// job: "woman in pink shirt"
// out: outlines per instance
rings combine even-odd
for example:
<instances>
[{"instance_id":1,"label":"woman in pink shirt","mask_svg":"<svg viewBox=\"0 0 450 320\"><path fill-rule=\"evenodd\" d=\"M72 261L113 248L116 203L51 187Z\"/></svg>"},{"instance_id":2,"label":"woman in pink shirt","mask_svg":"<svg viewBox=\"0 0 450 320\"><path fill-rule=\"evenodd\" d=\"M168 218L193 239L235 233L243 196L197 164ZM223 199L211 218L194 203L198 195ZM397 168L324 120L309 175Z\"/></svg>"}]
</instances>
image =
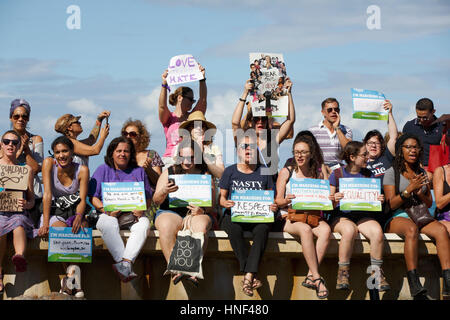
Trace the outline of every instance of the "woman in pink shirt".
<instances>
[{"instance_id":1,"label":"woman in pink shirt","mask_svg":"<svg viewBox=\"0 0 450 320\"><path fill-rule=\"evenodd\" d=\"M193 90L191 88L183 86L177 88L168 98L170 104L176 107L172 113L167 106L167 91L171 92L167 82L168 69L166 69L162 75L162 85L159 100L159 118L164 128L164 132L166 137L166 149L162 159L166 166L174 163L173 160L174 151L180 140L178 133L178 129L181 123L187 119L190 113L196 111L200 111L204 114L206 113L207 103L207 90L205 72L205 68L200 65L198 65L205 78L199 81L199 99L193 110L192 107L195 102Z\"/></svg>"}]
</instances>

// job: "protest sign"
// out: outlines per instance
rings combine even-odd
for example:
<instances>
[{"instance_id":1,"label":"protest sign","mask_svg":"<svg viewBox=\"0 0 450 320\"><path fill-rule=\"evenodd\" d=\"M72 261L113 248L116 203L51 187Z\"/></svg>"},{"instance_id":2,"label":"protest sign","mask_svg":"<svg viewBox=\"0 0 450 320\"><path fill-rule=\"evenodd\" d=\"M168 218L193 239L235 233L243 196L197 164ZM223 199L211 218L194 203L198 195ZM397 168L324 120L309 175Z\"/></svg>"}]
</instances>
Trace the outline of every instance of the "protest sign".
<instances>
[{"instance_id":1,"label":"protest sign","mask_svg":"<svg viewBox=\"0 0 450 320\"><path fill-rule=\"evenodd\" d=\"M23 198L23 192L21 191L3 191L1 192L0 193L0 211L5 212L18 212L23 211L23 208L19 207L18 200Z\"/></svg>"},{"instance_id":2,"label":"protest sign","mask_svg":"<svg viewBox=\"0 0 450 320\"><path fill-rule=\"evenodd\" d=\"M381 193L381 186L380 179L374 178L339 178L339 192L344 193L344 198L340 200L340 211L381 211L381 202L377 199Z\"/></svg>"},{"instance_id":3,"label":"protest sign","mask_svg":"<svg viewBox=\"0 0 450 320\"><path fill-rule=\"evenodd\" d=\"M92 263L92 229L88 228L80 229L77 234L72 234L72 228L66 227L49 227L49 238L48 261L51 262L85 263Z\"/></svg>"},{"instance_id":4,"label":"protest sign","mask_svg":"<svg viewBox=\"0 0 450 320\"><path fill-rule=\"evenodd\" d=\"M102 198L104 210L109 212L119 210L124 211L143 210L147 210L144 184L141 180L140 182L102 182Z\"/></svg>"},{"instance_id":5,"label":"protest sign","mask_svg":"<svg viewBox=\"0 0 450 320\"><path fill-rule=\"evenodd\" d=\"M378 120L388 120L388 113L383 107L384 100L386 100L384 94L377 91L360 89L352 88L351 91L352 94L353 108L354 109L353 118L361 119Z\"/></svg>"},{"instance_id":6,"label":"protest sign","mask_svg":"<svg viewBox=\"0 0 450 320\"><path fill-rule=\"evenodd\" d=\"M301 178L294 178L292 177L289 182L290 193L296 196L292 201L292 209L301 210L333 210L333 206L331 200L329 199L330 191L330 185L328 180L319 179Z\"/></svg>"},{"instance_id":7,"label":"protest sign","mask_svg":"<svg viewBox=\"0 0 450 320\"><path fill-rule=\"evenodd\" d=\"M274 213L270 210L270 206L274 201L274 190L243 190L233 190L231 193L231 200L235 202L235 204L231 209L231 221L234 222L259 223L267 223L274 222Z\"/></svg>"},{"instance_id":8,"label":"protest sign","mask_svg":"<svg viewBox=\"0 0 450 320\"><path fill-rule=\"evenodd\" d=\"M189 82L198 81L204 79L203 73L199 70L199 66L197 62L191 54L185 54L172 57L169 62L167 80L169 86L174 85L178 85Z\"/></svg>"},{"instance_id":9,"label":"protest sign","mask_svg":"<svg viewBox=\"0 0 450 320\"><path fill-rule=\"evenodd\" d=\"M27 190L30 171L29 167L25 166L15 165L6 165L0 164L0 187L5 189L22 190Z\"/></svg>"},{"instance_id":10,"label":"protest sign","mask_svg":"<svg viewBox=\"0 0 450 320\"><path fill-rule=\"evenodd\" d=\"M200 207L212 207L211 179L211 175L193 174L186 174L178 175L174 175L169 175L169 178L175 179L175 184L180 188L175 192L169 194L169 208L186 207L189 203Z\"/></svg>"},{"instance_id":11,"label":"protest sign","mask_svg":"<svg viewBox=\"0 0 450 320\"><path fill-rule=\"evenodd\" d=\"M288 93L284 86L285 81L287 76L285 63L282 54L276 53L250 53L250 79L254 86L253 90L250 94L250 102L252 109L252 115L257 116L284 117L288 116Z\"/></svg>"}]
</instances>

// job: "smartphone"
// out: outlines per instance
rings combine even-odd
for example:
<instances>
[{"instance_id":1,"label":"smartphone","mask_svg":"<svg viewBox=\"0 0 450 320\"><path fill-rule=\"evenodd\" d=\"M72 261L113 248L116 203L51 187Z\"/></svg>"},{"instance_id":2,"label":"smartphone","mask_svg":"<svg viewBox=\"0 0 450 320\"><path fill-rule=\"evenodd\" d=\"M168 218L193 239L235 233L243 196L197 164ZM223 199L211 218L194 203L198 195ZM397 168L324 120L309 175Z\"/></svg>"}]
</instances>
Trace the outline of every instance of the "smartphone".
<instances>
[{"instance_id":1,"label":"smartphone","mask_svg":"<svg viewBox=\"0 0 450 320\"><path fill-rule=\"evenodd\" d=\"M172 178L168 178L168 181L169 183L172 182L174 186L175 184L175 180Z\"/></svg>"},{"instance_id":2,"label":"smartphone","mask_svg":"<svg viewBox=\"0 0 450 320\"><path fill-rule=\"evenodd\" d=\"M109 125L109 117L110 116L106 117L106 125Z\"/></svg>"}]
</instances>

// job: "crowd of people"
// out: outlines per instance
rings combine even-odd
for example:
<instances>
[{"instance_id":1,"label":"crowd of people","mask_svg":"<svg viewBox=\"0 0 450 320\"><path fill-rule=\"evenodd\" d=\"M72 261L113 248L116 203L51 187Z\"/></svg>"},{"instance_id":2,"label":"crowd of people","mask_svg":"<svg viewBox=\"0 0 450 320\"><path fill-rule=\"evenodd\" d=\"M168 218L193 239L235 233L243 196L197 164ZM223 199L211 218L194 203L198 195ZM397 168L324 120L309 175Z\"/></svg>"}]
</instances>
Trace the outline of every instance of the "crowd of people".
<instances>
[{"instance_id":1,"label":"crowd of people","mask_svg":"<svg viewBox=\"0 0 450 320\"><path fill-rule=\"evenodd\" d=\"M225 167L221 149L212 141L217 127L207 120L207 94L206 77L199 83L199 98L197 104L191 87L180 86L170 94L166 69L162 75L158 112L166 139L166 148L161 158L155 150L148 149L151 135L141 120L127 119L122 127L121 134L107 145L104 161L91 175L88 165L90 156L99 155L110 132L108 121L110 111L101 111L88 138L77 140L82 131L79 115L65 114L56 121L55 131L62 134L51 143L52 155L44 159L44 142L41 136L27 132L31 111L31 105L23 98L11 101L10 116L12 129L2 134L0 164L26 166L30 171L28 186L19 202L21 212L0 212L0 293L4 291L3 267L8 233L11 234L15 253L11 259L17 272L27 271L26 249L27 239L48 236L50 227L70 227L75 234L84 227L94 227L99 230L114 261L112 267L121 281L127 282L139 276L133 271L133 264L145 242L150 228L158 230L163 254L168 264L179 231L189 216L192 231L204 233L205 238L203 250L206 250L208 230L219 229L226 231L243 275L242 292L250 297L262 284L258 272L270 231L282 231L291 234L301 243L308 271L302 285L315 291L319 299L327 298L329 291L319 270L328 246L331 232L340 233L336 290L350 289L350 265L355 237L359 232L369 240L372 272L379 271L379 291L390 290L389 277L382 269L384 232L397 233L405 238L404 256L411 296L416 299L431 299L420 282L417 270L419 233L424 233L435 240L443 278L443 295L450 295L450 161L433 170L429 169L430 146L440 144L443 134L450 140L450 121L436 122L434 103L426 97L416 103L417 118L407 122L401 132L397 129L391 102L387 99L383 105L389 116L386 137L377 130L368 131L363 141L353 141L352 129L341 122L339 102L334 98L326 98L321 105L322 120L318 124L297 133L292 144L292 156L279 166L278 149L281 143L292 137L296 111L291 93L292 83L288 77L283 85L288 94L289 110L285 122L276 125L271 117L254 117L250 108L243 114L249 93L253 90L253 82L248 80L238 101L231 120L238 163ZM339 178L380 178L382 187L378 200L383 204L381 212L353 211L342 210L340 204L344 196L339 189ZM235 203L230 197L234 190L273 190L275 196L270 208L275 217L273 223L234 222L230 215ZM169 206L169 195L179 189L170 175L208 174L211 179L212 207L200 207L192 204L179 208ZM102 196L102 182L143 182L148 210L105 211ZM304 178L329 180L330 198L334 209L329 211L300 211L292 209L293 194L290 182ZM173 284L186 280L199 287L198 278L180 273L170 273ZM85 296L81 288L70 289L66 277L61 280L61 292L79 297ZM93 208L100 215L93 226L87 219ZM245 231L252 232L253 242L249 248L243 236ZM131 230L125 245L120 234L121 229ZM423 214L433 205L432 191L437 209L429 215ZM255 61L255 65L274 63L270 59ZM302 221L295 218L298 213L308 218ZM167 101L175 108L172 112L168 107ZM205 68L199 67L205 77Z\"/></svg>"}]
</instances>

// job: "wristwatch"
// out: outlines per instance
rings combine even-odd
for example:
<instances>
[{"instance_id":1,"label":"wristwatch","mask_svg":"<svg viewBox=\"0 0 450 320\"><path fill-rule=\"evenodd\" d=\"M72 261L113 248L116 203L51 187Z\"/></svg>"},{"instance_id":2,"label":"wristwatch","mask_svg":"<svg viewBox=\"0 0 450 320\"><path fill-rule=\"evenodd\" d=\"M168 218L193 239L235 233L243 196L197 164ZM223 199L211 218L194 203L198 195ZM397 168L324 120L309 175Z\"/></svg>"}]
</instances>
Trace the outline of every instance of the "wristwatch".
<instances>
[{"instance_id":1,"label":"wristwatch","mask_svg":"<svg viewBox=\"0 0 450 320\"><path fill-rule=\"evenodd\" d=\"M410 198L411 194L411 193L408 192L406 188L404 191L400 193L400 197L404 200Z\"/></svg>"}]
</instances>

